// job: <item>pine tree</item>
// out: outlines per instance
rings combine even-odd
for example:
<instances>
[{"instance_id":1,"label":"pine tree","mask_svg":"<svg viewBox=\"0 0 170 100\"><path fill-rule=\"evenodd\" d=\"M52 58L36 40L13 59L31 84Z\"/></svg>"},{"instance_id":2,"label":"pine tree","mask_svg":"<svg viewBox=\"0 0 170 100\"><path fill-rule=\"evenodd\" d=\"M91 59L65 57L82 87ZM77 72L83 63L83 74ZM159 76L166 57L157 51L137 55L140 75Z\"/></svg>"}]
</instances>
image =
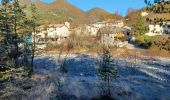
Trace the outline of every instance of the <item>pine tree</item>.
<instances>
[{"instance_id":1,"label":"pine tree","mask_svg":"<svg viewBox=\"0 0 170 100\"><path fill-rule=\"evenodd\" d=\"M23 32L20 30L24 28L24 25L23 25L26 19L26 13L23 11L24 7L21 7L19 3L19 0L14 0L12 12L13 12L12 20L13 22L12 21L13 25L13 30L14 38L13 42L15 46L15 51L14 51L16 62L17 66L18 65L19 51L18 43L21 42L22 37L23 33Z\"/></svg>"},{"instance_id":2,"label":"pine tree","mask_svg":"<svg viewBox=\"0 0 170 100\"><path fill-rule=\"evenodd\" d=\"M99 70L102 80L103 78L106 83L107 90L103 92L106 93L103 95L110 98L111 96L111 92L110 87L111 89L110 82L111 76L116 76L117 72L115 66L116 65L111 64L112 61L110 52L108 48L106 47L103 48L103 53L99 68Z\"/></svg>"},{"instance_id":3,"label":"pine tree","mask_svg":"<svg viewBox=\"0 0 170 100\"><path fill-rule=\"evenodd\" d=\"M33 72L33 64L35 52L36 45L35 41L36 43L35 39L36 41L37 28L39 25L37 20L39 20L39 16L36 5L33 3L31 3L30 8L31 13L31 17L25 22L27 31L29 30L29 32L31 35L33 39L32 41L34 42L31 44L31 61L30 74Z\"/></svg>"},{"instance_id":4,"label":"pine tree","mask_svg":"<svg viewBox=\"0 0 170 100\"><path fill-rule=\"evenodd\" d=\"M4 38L3 39L3 44L5 45L5 49L8 54L8 58L11 60L15 59L14 58L14 56L13 49L14 51L13 46L13 41L14 37L13 30L13 23L12 19L14 15L13 10L12 12L13 6L10 2L12 0L2 0L2 6L0 10L1 17L0 21L1 27L0 26L1 34L2 34Z\"/></svg>"},{"instance_id":5,"label":"pine tree","mask_svg":"<svg viewBox=\"0 0 170 100\"><path fill-rule=\"evenodd\" d=\"M33 30L33 40L34 41L32 46L32 62L31 61L32 65L31 66L32 66L32 69L33 69L34 54L35 55L35 46L37 45L35 43L36 41L35 42L36 34L37 32L36 32L36 28L38 26L38 24L36 20L38 20L38 12L37 11L36 5L32 3L31 6L32 17L31 16L32 24L33 26L32 26L32 30ZM32 71L33 71L33 70Z\"/></svg>"},{"instance_id":6,"label":"pine tree","mask_svg":"<svg viewBox=\"0 0 170 100\"><path fill-rule=\"evenodd\" d=\"M8 55L7 55L9 59L8 60L15 63L12 65L18 67L18 60L20 56L19 44L24 43L24 38L27 35L25 29L26 24L25 23L27 20L26 16L26 12L24 10L25 7L21 7L19 1L20 0L2 0L2 4L0 10L0 27L1 34L3 37L3 42L5 46L5 49ZM26 56L27 61L28 61L28 56L27 58ZM23 63L27 63L28 66L28 62L25 62ZM21 49L23 49L22 47Z\"/></svg>"}]
</instances>

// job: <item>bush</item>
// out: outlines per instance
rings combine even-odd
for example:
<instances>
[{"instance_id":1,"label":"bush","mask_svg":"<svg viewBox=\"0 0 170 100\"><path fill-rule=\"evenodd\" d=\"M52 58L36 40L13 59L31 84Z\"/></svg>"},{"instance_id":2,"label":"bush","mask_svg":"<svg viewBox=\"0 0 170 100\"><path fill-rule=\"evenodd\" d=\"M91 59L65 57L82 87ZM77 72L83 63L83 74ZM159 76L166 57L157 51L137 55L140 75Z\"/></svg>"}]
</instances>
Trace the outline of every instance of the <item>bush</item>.
<instances>
[{"instance_id":1,"label":"bush","mask_svg":"<svg viewBox=\"0 0 170 100\"><path fill-rule=\"evenodd\" d=\"M24 67L14 68L8 67L10 68L6 67L9 69L3 72L0 72L0 81L3 81L13 79L21 79L28 76L29 71L28 68Z\"/></svg>"},{"instance_id":2,"label":"bush","mask_svg":"<svg viewBox=\"0 0 170 100\"><path fill-rule=\"evenodd\" d=\"M154 37L150 36L142 35L140 36L138 36L136 40L137 45L138 45L147 49L151 47L150 46L154 43Z\"/></svg>"},{"instance_id":3,"label":"bush","mask_svg":"<svg viewBox=\"0 0 170 100\"><path fill-rule=\"evenodd\" d=\"M155 44L158 48L159 46L160 51L161 50L169 51L170 53L170 37L162 36L157 36L154 42L154 46Z\"/></svg>"}]
</instances>

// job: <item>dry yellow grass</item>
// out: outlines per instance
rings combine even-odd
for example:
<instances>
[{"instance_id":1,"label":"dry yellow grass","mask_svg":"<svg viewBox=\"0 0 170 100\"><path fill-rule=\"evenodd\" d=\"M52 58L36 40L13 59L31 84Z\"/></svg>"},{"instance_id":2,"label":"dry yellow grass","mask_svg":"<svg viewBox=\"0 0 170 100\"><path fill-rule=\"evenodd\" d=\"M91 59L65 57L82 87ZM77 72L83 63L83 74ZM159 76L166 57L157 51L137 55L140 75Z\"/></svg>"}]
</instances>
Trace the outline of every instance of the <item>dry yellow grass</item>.
<instances>
[{"instance_id":1,"label":"dry yellow grass","mask_svg":"<svg viewBox=\"0 0 170 100\"><path fill-rule=\"evenodd\" d=\"M161 18L166 20L170 20L170 13L161 13L159 14L151 14L148 16L151 20L152 19L156 18L161 19Z\"/></svg>"},{"instance_id":2,"label":"dry yellow grass","mask_svg":"<svg viewBox=\"0 0 170 100\"><path fill-rule=\"evenodd\" d=\"M161 50L157 47L155 46L149 49L144 50L130 49L125 48L111 47L110 50L112 56L115 57L122 57L137 56L146 56L159 57L157 56L162 57L170 57L170 53L164 50ZM79 54L83 53L88 54L101 54L102 52L102 47L97 47L89 48L80 46L76 46L78 47L75 47L69 51L69 54ZM54 48L52 49L53 48L49 49L48 50L39 52L39 54L43 54L41 53L48 54L59 54L61 50L60 48ZM64 54L68 53L66 49L63 49L62 52L62 54Z\"/></svg>"}]
</instances>

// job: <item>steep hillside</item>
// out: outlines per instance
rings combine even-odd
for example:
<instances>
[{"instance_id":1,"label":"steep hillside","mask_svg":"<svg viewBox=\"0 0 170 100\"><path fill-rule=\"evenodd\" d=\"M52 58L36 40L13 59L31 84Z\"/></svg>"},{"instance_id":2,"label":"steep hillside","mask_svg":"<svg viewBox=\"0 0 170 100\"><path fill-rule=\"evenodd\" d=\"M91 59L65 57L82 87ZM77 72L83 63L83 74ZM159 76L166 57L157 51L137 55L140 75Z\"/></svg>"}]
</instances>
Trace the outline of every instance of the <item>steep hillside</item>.
<instances>
[{"instance_id":1,"label":"steep hillside","mask_svg":"<svg viewBox=\"0 0 170 100\"><path fill-rule=\"evenodd\" d=\"M113 14L109 14L106 18L105 20L108 20L110 22L115 22L117 20L123 20L125 18L120 15L116 13Z\"/></svg>"},{"instance_id":2,"label":"steep hillside","mask_svg":"<svg viewBox=\"0 0 170 100\"><path fill-rule=\"evenodd\" d=\"M148 17L153 20L154 20L154 18L162 19L169 20L170 20L170 13L163 13L159 14L150 14Z\"/></svg>"},{"instance_id":3,"label":"steep hillside","mask_svg":"<svg viewBox=\"0 0 170 100\"><path fill-rule=\"evenodd\" d=\"M137 22L140 15L142 11L140 10L131 10L130 12L129 10L125 18L126 19L125 22L126 25L131 26L135 24Z\"/></svg>"},{"instance_id":4,"label":"steep hillside","mask_svg":"<svg viewBox=\"0 0 170 100\"><path fill-rule=\"evenodd\" d=\"M19 0L21 4L25 5L31 3L33 1L31 0Z\"/></svg>"},{"instance_id":5,"label":"steep hillside","mask_svg":"<svg viewBox=\"0 0 170 100\"><path fill-rule=\"evenodd\" d=\"M71 4L66 1L68 0L58 0L48 4L40 1L35 2L36 6L37 6L40 13L40 17L46 21L46 22L43 23L49 22L47 23L63 23L65 21L69 21L73 23L74 24L78 24L86 22L86 16L84 12L73 5L71 5Z\"/></svg>"},{"instance_id":6,"label":"steep hillside","mask_svg":"<svg viewBox=\"0 0 170 100\"><path fill-rule=\"evenodd\" d=\"M89 17L90 22L93 22L103 20L108 16L110 15L110 13L100 8L94 8L90 10L87 12L88 19Z\"/></svg>"},{"instance_id":7,"label":"steep hillside","mask_svg":"<svg viewBox=\"0 0 170 100\"><path fill-rule=\"evenodd\" d=\"M91 9L90 11L86 12L83 11L75 6L71 4L66 0L57 0L51 3L45 3L40 0L25 0L21 0L21 4L27 4L27 11L28 17L30 14L30 3L33 1L36 5L38 9L40 19L41 19L40 23L44 24L57 23L62 23L66 21L72 22L70 23L72 24L71 26L75 27L80 24L85 24L92 23L97 21L101 21L111 19L121 18L121 16L115 14L111 14L108 12L102 9L98 8Z\"/></svg>"},{"instance_id":8,"label":"steep hillside","mask_svg":"<svg viewBox=\"0 0 170 100\"><path fill-rule=\"evenodd\" d=\"M148 17L149 18L153 20L156 18L157 19L170 20L170 4L166 4L162 7L165 7L163 8L162 9L160 5L154 5L153 7L153 12L152 10ZM157 9L156 12L154 9ZM160 9L158 9L158 8L159 8Z\"/></svg>"}]
</instances>

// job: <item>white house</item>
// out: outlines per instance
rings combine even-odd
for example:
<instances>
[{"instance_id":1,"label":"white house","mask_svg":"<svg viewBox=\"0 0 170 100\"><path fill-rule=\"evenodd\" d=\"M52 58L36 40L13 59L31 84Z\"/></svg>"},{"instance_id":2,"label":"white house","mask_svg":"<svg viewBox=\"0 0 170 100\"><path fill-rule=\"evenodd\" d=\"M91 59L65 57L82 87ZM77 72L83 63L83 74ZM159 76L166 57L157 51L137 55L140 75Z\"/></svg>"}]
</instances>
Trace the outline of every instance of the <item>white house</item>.
<instances>
[{"instance_id":1,"label":"white house","mask_svg":"<svg viewBox=\"0 0 170 100\"><path fill-rule=\"evenodd\" d=\"M37 33L36 34L36 42L39 43L44 43L50 40L51 41L58 41L56 42L62 41L62 40L67 38L67 36L68 38L71 32L70 29L70 23L68 22L63 23L65 24L53 24L46 26L41 26L38 28L39 32Z\"/></svg>"},{"instance_id":2,"label":"white house","mask_svg":"<svg viewBox=\"0 0 170 100\"><path fill-rule=\"evenodd\" d=\"M59 24L49 25L47 29L47 31L48 37L53 38L67 37L70 35L70 24L67 22L64 23L66 24Z\"/></svg>"},{"instance_id":3,"label":"white house","mask_svg":"<svg viewBox=\"0 0 170 100\"><path fill-rule=\"evenodd\" d=\"M163 27L157 24L156 25L150 24L149 27L149 32L145 34L147 35L150 36L160 35L163 35L164 30Z\"/></svg>"},{"instance_id":4,"label":"white house","mask_svg":"<svg viewBox=\"0 0 170 100\"><path fill-rule=\"evenodd\" d=\"M86 27L86 29L89 35L94 36L96 36L98 31L101 27L102 26L98 27L97 27L89 25Z\"/></svg>"},{"instance_id":5,"label":"white house","mask_svg":"<svg viewBox=\"0 0 170 100\"><path fill-rule=\"evenodd\" d=\"M116 27L120 28L124 26L124 22L122 20L118 20L116 21L113 23L112 23L108 21L98 22L94 24L91 25L98 28L107 27L109 27L107 26L112 27Z\"/></svg>"},{"instance_id":6,"label":"white house","mask_svg":"<svg viewBox=\"0 0 170 100\"><path fill-rule=\"evenodd\" d=\"M148 16L150 14L147 12L142 12L141 15L143 17Z\"/></svg>"},{"instance_id":7,"label":"white house","mask_svg":"<svg viewBox=\"0 0 170 100\"><path fill-rule=\"evenodd\" d=\"M159 35L170 34L170 23L168 20L167 22L163 22L163 25L157 24L153 25L155 24L150 24L149 27L149 31L150 32L146 33L146 35L151 36Z\"/></svg>"},{"instance_id":8,"label":"white house","mask_svg":"<svg viewBox=\"0 0 170 100\"><path fill-rule=\"evenodd\" d=\"M106 27L106 26L108 22L104 21L103 22L99 22L92 24L89 25L91 26L95 26L93 27L99 28Z\"/></svg>"},{"instance_id":9,"label":"white house","mask_svg":"<svg viewBox=\"0 0 170 100\"><path fill-rule=\"evenodd\" d=\"M63 23L65 24L53 24L46 26L41 26L38 28L39 32L35 33L36 38L35 42L36 40L36 48L38 49L42 49L46 48L46 44L44 44L48 42L46 41L51 41L51 42L52 43L60 43L68 37L69 37L70 33L71 33L70 30L70 23L68 22ZM56 41L54 42L52 42L52 41Z\"/></svg>"},{"instance_id":10,"label":"white house","mask_svg":"<svg viewBox=\"0 0 170 100\"><path fill-rule=\"evenodd\" d=\"M98 27L96 27L90 24L91 25L83 25L79 27L74 29L74 32L78 35L83 35L96 36L98 31L100 28Z\"/></svg>"},{"instance_id":11,"label":"white house","mask_svg":"<svg viewBox=\"0 0 170 100\"><path fill-rule=\"evenodd\" d=\"M82 33L80 34L84 34L92 36L96 36L98 31L100 31L98 30L104 27L115 27L120 28L124 26L124 24L122 20L119 21L116 21L113 23L105 21L101 22L99 22L92 24L85 25L77 28L75 30L76 33L78 34Z\"/></svg>"},{"instance_id":12,"label":"white house","mask_svg":"<svg viewBox=\"0 0 170 100\"><path fill-rule=\"evenodd\" d=\"M112 25L119 28L120 28L124 26L124 22L121 20L117 20L119 21L114 21L116 22Z\"/></svg>"}]
</instances>

